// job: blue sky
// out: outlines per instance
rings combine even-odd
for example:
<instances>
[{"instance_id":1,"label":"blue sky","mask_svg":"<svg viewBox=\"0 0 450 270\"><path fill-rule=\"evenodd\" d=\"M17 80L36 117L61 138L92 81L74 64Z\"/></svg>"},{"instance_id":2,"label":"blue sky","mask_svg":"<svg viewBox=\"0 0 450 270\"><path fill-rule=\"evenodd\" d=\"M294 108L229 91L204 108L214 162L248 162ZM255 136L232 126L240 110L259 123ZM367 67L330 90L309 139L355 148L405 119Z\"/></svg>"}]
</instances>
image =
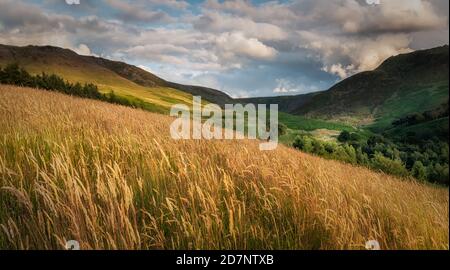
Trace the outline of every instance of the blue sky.
<instances>
[{"instance_id":1,"label":"blue sky","mask_svg":"<svg viewBox=\"0 0 450 270\"><path fill-rule=\"evenodd\" d=\"M94 55L127 62L141 67L171 81L207 86L221 90L235 97L286 95L294 95L326 89L338 81L358 72L373 69L390 56L415 50L448 44L448 0L381 0L380 5L369 5L366 0L313 0L279 1L159 0L79 0L79 4L72 4L75 0L0 0L0 43L14 45L53 45L72 49L81 54Z\"/></svg>"}]
</instances>

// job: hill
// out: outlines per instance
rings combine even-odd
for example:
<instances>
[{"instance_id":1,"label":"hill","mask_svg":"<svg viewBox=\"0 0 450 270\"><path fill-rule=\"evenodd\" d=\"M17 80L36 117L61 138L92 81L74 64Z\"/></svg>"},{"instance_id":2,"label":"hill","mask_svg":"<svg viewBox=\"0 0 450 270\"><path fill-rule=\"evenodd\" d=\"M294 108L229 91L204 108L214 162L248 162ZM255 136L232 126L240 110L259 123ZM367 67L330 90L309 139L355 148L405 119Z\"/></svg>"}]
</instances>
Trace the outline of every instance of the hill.
<instances>
[{"instance_id":1,"label":"hill","mask_svg":"<svg viewBox=\"0 0 450 270\"><path fill-rule=\"evenodd\" d=\"M374 239L380 242L382 249L449 249L449 190L370 171L366 169L307 155L281 145L276 151L260 152L257 141L222 141L172 140L169 135L170 117L98 101L73 97L53 92L0 85L0 244L0 249L62 249L68 239L78 239L83 249L364 249L366 241Z\"/></svg>"},{"instance_id":2,"label":"hill","mask_svg":"<svg viewBox=\"0 0 450 270\"><path fill-rule=\"evenodd\" d=\"M29 72L33 74L39 74L43 72L56 74L72 82L91 83L98 85L101 91L106 92L113 91L120 96L132 99L140 99L153 105L158 106L168 111L170 106L176 103L191 104L192 100L192 94L196 95L200 95L206 100L220 104L229 101L230 97L219 91L202 87L182 85L166 81L146 71L134 66L121 62L109 60L97 57L87 56L81 56L70 50L51 46L34 46L18 47L14 46L0 45L0 66L5 66L9 63L17 63Z\"/></svg>"},{"instance_id":3,"label":"hill","mask_svg":"<svg viewBox=\"0 0 450 270\"><path fill-rule=\"evenodd\" d=\"M448 78L449 66L448 62L449 56L449 46L434 48L391 57L384 62L375 70L360 73L350 77L332 86L329 90L315 93L292 96L265 97L242 99L238 99L237 102L246 103L266 103L277 104L282 112L313 118L343 122L354 125L368 125L374 131L379 132L392 127L391 122L410 114L433 109L448 101L449 77Z\"/></svg>"},{"instance_id":4,"label":"hill","mask_svg":"<svg viewBox=\"0 0 450 270\"><path fill-rule=\"evenodd\" d=\"M261 97L249 98L235 99L235 103L252 104L278 104L279 110L285 113L293 113L306 104L315 96L321 92L317 92L315 93L306 94L300 95L285 96L265 97Z\"/></svg>"},{"instance_id":5,"label":"hill","mask_svg":"<svg viewBox=\"0 0 450 270\"><path fill-rule=\"evenodd\" d=\"M362 124L374 123L373 130L382 130L391 126L392 121L409 114L432 109L448 101L449 63L449 49L447 45L438 48L423 50L391 57L374 70L357 74L337 84L328 90L312 97L307 103L297 108L296 113L306 116L340 120Z\"/></svg>"}]
</instances>

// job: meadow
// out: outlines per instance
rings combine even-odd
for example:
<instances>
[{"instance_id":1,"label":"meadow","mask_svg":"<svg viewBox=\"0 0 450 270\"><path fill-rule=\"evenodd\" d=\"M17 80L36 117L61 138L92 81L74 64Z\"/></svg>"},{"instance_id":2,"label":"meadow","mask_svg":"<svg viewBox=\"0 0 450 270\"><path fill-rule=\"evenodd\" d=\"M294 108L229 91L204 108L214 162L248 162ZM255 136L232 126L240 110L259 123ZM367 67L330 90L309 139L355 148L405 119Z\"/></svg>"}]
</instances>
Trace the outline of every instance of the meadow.
<instances>
[{"instance_id":1,"label":"meadow","mask_svg":"<svg viewBox=\"0 0 450 270\"><path fill-rule=\"evenodd\" d=\"M0 249L63 249L67 240L76 239L84 249L363 249L367 240L377 240L383 249L449 249L449 189L416 182L411 179L400 179L363 168L308 155L281 145L276 151L260 152L258 141L242 140L236 141L172 140L169 134L169 126L173 119L167 116L98 101L73 97L54 92L0 85Z\"/></svg>"}]
</instances>

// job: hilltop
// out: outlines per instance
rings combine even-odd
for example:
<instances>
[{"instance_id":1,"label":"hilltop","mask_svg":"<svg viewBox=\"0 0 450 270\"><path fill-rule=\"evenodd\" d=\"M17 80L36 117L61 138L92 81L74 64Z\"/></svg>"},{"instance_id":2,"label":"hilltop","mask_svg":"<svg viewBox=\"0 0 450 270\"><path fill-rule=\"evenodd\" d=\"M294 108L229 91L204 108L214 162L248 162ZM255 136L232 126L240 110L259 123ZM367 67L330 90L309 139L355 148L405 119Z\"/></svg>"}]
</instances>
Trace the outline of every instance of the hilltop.
<instances>
[{"instance_id":1,"label":"hilltop","mask_svg":"<svg viewBox=\"0 0 450 270\"><path fill-rule=\"evenodd\" d=\"M73 97L53 92L0 85L0 222L4 229L0 231L0 249L62 249L66 240L75 239L80 241L82 249L364 249L365 241L377 239L383 249L448 249L448 189L435 187L370 171L362 168L314 157L283 146L272 152L259 152L259 141L173 141L169 135L170 117L98 101Z\"/></svg>"}]
</instances>

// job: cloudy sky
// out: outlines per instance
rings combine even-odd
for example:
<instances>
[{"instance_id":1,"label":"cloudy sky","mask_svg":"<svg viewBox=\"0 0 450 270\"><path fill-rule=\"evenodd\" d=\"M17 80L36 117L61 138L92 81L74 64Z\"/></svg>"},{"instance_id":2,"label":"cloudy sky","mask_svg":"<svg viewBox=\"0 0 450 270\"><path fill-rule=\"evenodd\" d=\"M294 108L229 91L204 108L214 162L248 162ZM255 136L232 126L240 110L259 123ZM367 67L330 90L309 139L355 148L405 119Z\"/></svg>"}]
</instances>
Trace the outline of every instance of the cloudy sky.
<instances>
[{"instance_id":1,"label":"cloudy sky","mask_svg":"<svg viewBox=\"0 0 450 270\"><path fill-rule=\"evenodd\" d=\"M210 0L133 0L0 0L0 43L14 45L53 45L72 49L81 54L94 55L127 62L144 68L168 80L211 87L221 90L235 97L286 95L299 94L326 89L338 81L358 72L375 68L389 56L418 49L429 48L448 44L449 34L448 12L449 0L377 0L345 0L304 0L262 1L238 0L234 1Z\"/></svg>"}]
</instances>

